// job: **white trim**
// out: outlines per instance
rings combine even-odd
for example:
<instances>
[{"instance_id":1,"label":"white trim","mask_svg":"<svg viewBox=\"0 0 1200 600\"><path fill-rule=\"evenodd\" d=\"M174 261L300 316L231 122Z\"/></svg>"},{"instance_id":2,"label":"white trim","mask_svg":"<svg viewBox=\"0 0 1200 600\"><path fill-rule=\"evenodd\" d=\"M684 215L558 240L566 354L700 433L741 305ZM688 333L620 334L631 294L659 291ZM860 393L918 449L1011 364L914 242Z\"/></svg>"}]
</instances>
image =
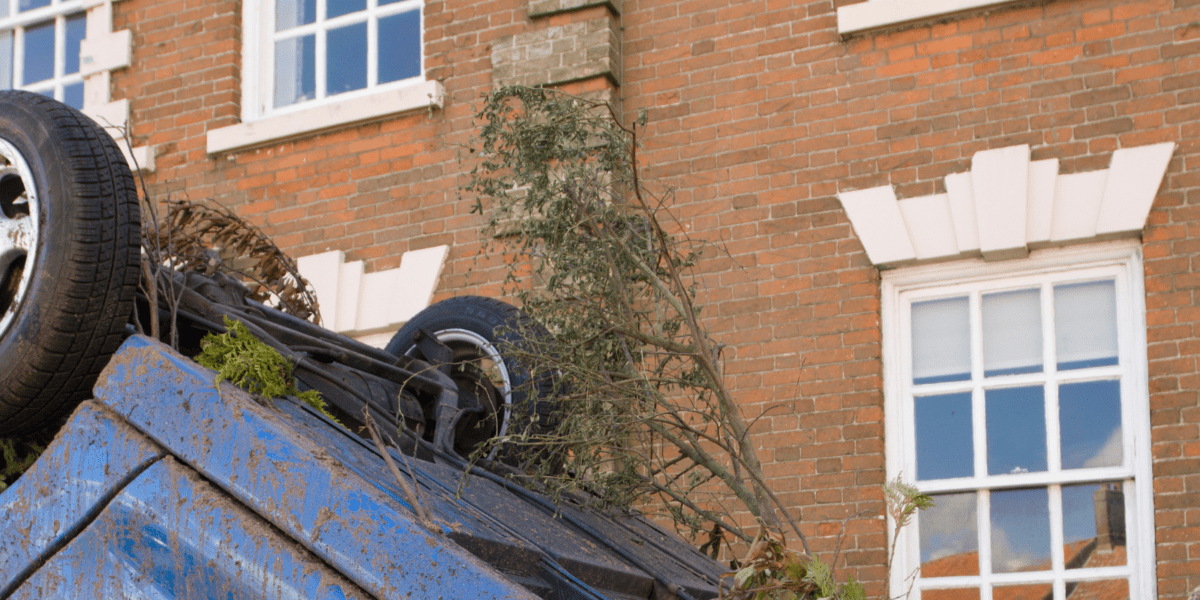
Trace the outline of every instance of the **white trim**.
<instances>
[{"instance_id":1,"label":"white trim","mask_svg":"<svg viewBox=\"0 0 1200 600\"><path fill-rule=\"evenodd\" d=\"M1019 0L872 0L872 1L839 7L837 13L838 34L848 35L873 29L902 24L920 20L946 16L965 11L1011 4Z\"/></svg>"},{"instance_id":2,"label":"white trim","mask_svg":"<svg viewBox=\"0 0 1200 600\"><path fill-rule=\"evenodd\" d=\"M88 115L112 135L132 171L151 172L155 170L155 154L153 146L132 147L125 137L127 130L132 127L128 100L111 101L111 71L130 66L132 55L132 36L130 30L112 31L112 3L117 0L85 0L81 6L87 10L86 38L81 42L80 55L80 65L84 86L84 106L82 112Z\"/></svg>"},{"instance_id":3,"label":"white trim","mask_svg":"<svg viewBox=\"0 0 1200 600\"><path fill-rule=\"evenodd\" d=\"M895 195L891 185L837 194L871 262L880 268L891 268L921 262L946 261L975 256L990 260L1019 258L1040 246L1073 244L1140 235L1176 147L1173 141L1113 151L1110 169L1066 175L1057 174L1057 160L1029 161L1030 147L1023 145L978 152L973 156L971 172L945 176L946 194L899 200L900 210L893 209ZM952 227L947 227L942 212L948 207ZM906 209L905 204L922 206L920 211ZM921 220L909 213L922 212Z\"/></svg>"},{"instance_id":4,"label":"white trim","mask_svg":"<svg viewBox=\"0 0 1200 600\"><path fill-rule=\"evenodd\" d=\"M1120 366L1089 371L1087 379L1110 379L1120 376L1125 455L1122 466L1018 475L976 477L917 484L925 492L959 491L966 487L983 490L1111 480L1126 480L1126 532L1129 551L1126 566L1067 573L1072 580L1128 576L1131 597L1156 598L1153 495L1143 277L1140 244L1129 239L1088 245L1036 250L1024 261L991 262L976 259L947 264L915 266L882 272L881 309L885 404L885 447L887 479L901 476L908 481L915 480L915 443L911 438L912 414L907 373L911 373L907 344L908 314L904 309L913 299L960 295L966 287L1001 278L1012 280L1003 283L1027 287L1032 280L1056 276L1085 277L1107 272L1117 276L1117 314ZM908 588L906 578L919 564L919 537L914 526L901 531L890 583L893 594ZM919 600L919 587L939 588L1041 579L1048 581L1063 574L1060 568L1043 574L1021 573L939 578L924 581L914 590ZM990 564L989 491L978 493L977 514L980 564ZM922 387L922 394L977 387L982 384L973 375L972 380ZM972 336L972 370L976 376L982 372L978 334ZM975 451L975 473L986 473L986 457ZM1051 488L1051 509L1061 513L1061 496ZM1061 546L1051 546L1056 568L1061 566ZM980 393L973 396L973 411L983 410ZM971 328L977 332L979 316L973 313ZM1048 444L1054 419L1047 418ZM984 432L975 430L976 446ZM977 430L983 420L975 418L972 423ZM1048 469L1052 471L1055 463L1048 455ZM1014 375L1013 385L1026 382ZM1047 379L1045 373L1027 379ZM1047 332L1054 325L1043 320ZM889 524L889 542L895 525Z\"/></svg>"},{"instance_id":5,"label":"white trim","mask_svg":"<svg viewBox=\"0 0 1200 600\"><path fill-rule=\"evenodd\" d=\"M442 109L444 101L444 89L441 83L436 81L427 81L416 85L318 105L280 115L211 130L207 134L207 153L212 154L242 149L335 128L354 123L379 119L421 109Z\"/></svg>"}]
</instances>

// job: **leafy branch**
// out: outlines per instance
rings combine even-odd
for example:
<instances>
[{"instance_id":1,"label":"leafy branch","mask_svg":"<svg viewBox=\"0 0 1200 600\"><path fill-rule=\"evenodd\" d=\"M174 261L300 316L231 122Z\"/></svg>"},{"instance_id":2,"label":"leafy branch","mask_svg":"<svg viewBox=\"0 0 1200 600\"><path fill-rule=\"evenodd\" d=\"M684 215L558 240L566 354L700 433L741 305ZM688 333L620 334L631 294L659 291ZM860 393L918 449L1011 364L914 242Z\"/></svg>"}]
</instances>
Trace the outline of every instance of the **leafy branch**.
<instances>
[{"instance_id":1,"label":"leafy branch","mask_svg":"<svg viewBox=\"0 0 1200 600\"><path fill-rule=\"evenodd\" d=\"M477 199L476 211L490 215L485 233L513 264L505 285L533 318L551 330L552 336L507 349L523 362L558 375L556 426L549 431L518 422L499 443L536 448L538 457L555 457L529 465L548 488L593 490L613 505L663 511L685 530L708 530L713 522L747 543L753 539L742 524L762 521L772 532L781 530L785 519L805 548L804 535L767 484L747 422L725 380L719 343L708 334L698 296L696 264L708 247L687 238L668 213L673 191L652 192L640 174L638 147L644 116L627 127L607 104L551 90L516 86L502 88L486 96L477 120L482 124L465 192ZM730 496L738 501L732 510L725 509Z\"/></svg>"}]
</instances>

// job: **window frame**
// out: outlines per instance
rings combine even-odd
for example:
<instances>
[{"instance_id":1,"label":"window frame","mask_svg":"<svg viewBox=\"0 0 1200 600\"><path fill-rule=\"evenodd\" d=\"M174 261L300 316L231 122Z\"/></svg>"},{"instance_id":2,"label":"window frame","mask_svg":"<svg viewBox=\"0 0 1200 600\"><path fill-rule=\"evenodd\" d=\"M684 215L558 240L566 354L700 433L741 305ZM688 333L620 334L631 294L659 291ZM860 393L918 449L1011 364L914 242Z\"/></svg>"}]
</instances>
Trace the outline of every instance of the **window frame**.
<instances>
[{"instance_id":1,"label":"window frame","mask_svg":"<svg viewBox=\"0 0 1200 600\"><path fill-rule=\"evenodd\" d=\"M1125 481L1127 556L1126 566L1098 569L1079 579L1128 577L1130 597L1156 597L1153 496L1144 289L1140 243L1125 241L1035 251L1027 259L997 262L976 259L945 264L908 267L882 272L881 307L885 402L885 449L888 480L900 477L925 493L1011 489L1118 480ZM1047 472L990 475L941 480L916 481L915 459L916 447L908 329L911 302L963 295L964 290L984 288L980 293L1031 288L1031 282L1064 283L1111 274L1116 280L1119 366L1091 368L1085 377L1063 377L1072 381L1108 380L1120 373L1122 401L1123 466L1053 471L1054 460L1049 457ZM1046 571L937 578L928 588L980 586L982 600L990 599L989 583L1046 582L1057 580L1055 591L1061 595L1063 569ZM893 591L907 590L912 581L906 578L920 565L919 514L914 523L900 532L890 584ZM989 385L986 379L920 385L920 394L952 393L941 389L1014 386L1055 377L1045 372L1032 375L1008 375L1003 386ZM986 558L982 531L989 518L988 494L980 494L976 515L980 530L980 559ZM979 369L981 340L971 335L973 374ZM1048 447L1058 436L1056 414L1046 421ZM1051 506L1052 532L1061 531L1061 507L1057 514ZM1051 533L1052 557L1063 541ZM920 599L921 582L913 585L914 599ZM1053 323L1043 323L1043 331L1053 331ZM893 535L894 523L889 524L889 539ZM978 417L972 425L979 429Z\"/></svg>"},{"instance_id":2,"label":"window frame","mask_svg":"<svg viewBox=\"0 0 1200 600\"><path fill-rule=\"evenodd\" d=\"M49 96L65 103L65 87L73 85L83 85L82 64L76 56L80 69L73 73L64 73L66 62L66 22L68 17L79 15L84 18L86 40L86 9L83 0L52 0L50 5L22 12L17 12L18 0L0 0L9 4L9 16L0 18L0 32L10 32L12 36L12 64L9 72L11 89L30 91L43 94L48 90L52 92ZM24 36L28 27L53 22L55 40L53 74L50 78L37 81L32 84L24 83L15 86L19 71L22 76L25 46Z\"/></svg>"},{"instance_id":3,"label":"window frame","mask_svg":"<svg viewBox=\"0 0 1200 600\"><path fill-rule=\"evenodd\" d=\"M326 73L321 53L325 46L320 40L322 36L318 33L316 74L318 98L276 108L274 102L275 65L274 61L275 35L274 29L276 0L248 0L244 6L244 25L247 32L243 54L243 88L242 121L246 123L299 112L322 106L336 106L344 102L417 85L426 82L425 27L425 0L404 0L380 9L377 0L367 0L366 16L362 18L343 15L332 20L338 27L365 21L368 26L368 80L366 88L338 94L321 96L319 91L325 88L321 77ZM420 74L415 77L382 84L375 83L378 71L378 18L410 11L418 9L421 38L419 43L420 61ZM325 26L323 17L313 24L300 26L296 29L327 31L335 27ZM318 13L325 0L318 0Z\"/></svg>"}]
</instances>

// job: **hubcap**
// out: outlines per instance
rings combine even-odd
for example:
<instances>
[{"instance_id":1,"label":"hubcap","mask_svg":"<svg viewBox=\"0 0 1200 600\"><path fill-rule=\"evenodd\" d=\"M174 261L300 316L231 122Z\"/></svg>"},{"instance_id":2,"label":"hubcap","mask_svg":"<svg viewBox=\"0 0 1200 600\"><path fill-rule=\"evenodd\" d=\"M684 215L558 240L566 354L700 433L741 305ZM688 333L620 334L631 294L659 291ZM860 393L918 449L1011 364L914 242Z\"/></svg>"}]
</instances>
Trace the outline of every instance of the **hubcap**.
<instances>
[{"instance_id":1,"label":"hubcap","mask_svg":"<svg viewBox=\"0 0 1200 600\"><path fill-rule=\"evenodd\" d=\"M506 363L494 345L480 335L464 329L443 329L434 334L439 341L453 351L451 377L459 387L460 398L470 396L484 408L484 415L465 415L456 431L455 446L460 452L470 452L489 438L504 436L507 432L511 412L512 396L512 384ZM410 356L420 356L420 351L416 346L406 352ZM486 458L493 459L498 451L494 447Z\"/></svg>"},{"instance_id":2,"label":"hubcap","mask_svg":"<svg viewBox=\"0 0 1200 600\"><path fill-rule=\"evenodd\" d=\"M39 230L37 218L40 206L33 175L24 156L9 142L0 138L0 310L4 316L0 320L0 336L7 334L16 312L27 292L36 260Z\"/></svg>"}]
</instances>

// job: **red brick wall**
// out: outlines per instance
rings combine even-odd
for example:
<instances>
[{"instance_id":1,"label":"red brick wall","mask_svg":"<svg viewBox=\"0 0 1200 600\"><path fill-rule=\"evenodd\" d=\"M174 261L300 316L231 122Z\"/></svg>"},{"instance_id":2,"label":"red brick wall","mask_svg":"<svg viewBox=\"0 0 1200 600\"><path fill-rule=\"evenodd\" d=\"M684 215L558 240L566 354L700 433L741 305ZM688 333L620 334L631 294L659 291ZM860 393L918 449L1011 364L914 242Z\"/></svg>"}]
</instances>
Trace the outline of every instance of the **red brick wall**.
<instances>
[{"instance_id":1,"label":"red brick wall","mask_svg":"<svg viewBox=\"0 0 1200 600\"><path fill-rule=\"evenodd\" d=\"M836 33L835 5L824 0L627 0L622 3L624 69L620 91L626 116L649 110L645 145L650 175L677 188L676 214L696 236L722 242L729 255L705 262L708 308L715 334L730 347L728 371L749 417L771 410L757 425L768 475L822 550L831 549L842 517L861 510L882 512L879 486L884 476L878 272L868 261L835 196L838 191L893 184L901 198L941 192L943 175L967 170L973 152L1028 143L1035 159L1058 157L1063 174L1105 168L1114 149L1172 140L1178 147L1144 236L1160 596L1180 599L1200 583L1200 420L1195 262L1200 263L1199 227L1200 49L1200 3L1193 0L1050 0L841 40ZM479 218L455 191L461 180L455 149L470 138L472 102L492 87L489 43L501 37L573 19L592 19L600 8L529 22L523 0L430 0L426 6L427 77L443 81L448 96L445 108L217 157L206 156L204 131L239 121L241 14L236 0L128 0L116 5L116 27L133 29L135 67L114 76L114 97L132 100L135 138L159 147L158 171L150 177L153 193L215 199L254 219L296 256L338 248L376 270L396 267L402 252L443 243L453 247L438 297L467 293L497 294L501 271L493 261L477 259ZM879 587L884 580L884 523L874 520L852 523L843 547L850 573Z\"/></svg>"}]
</instances>

